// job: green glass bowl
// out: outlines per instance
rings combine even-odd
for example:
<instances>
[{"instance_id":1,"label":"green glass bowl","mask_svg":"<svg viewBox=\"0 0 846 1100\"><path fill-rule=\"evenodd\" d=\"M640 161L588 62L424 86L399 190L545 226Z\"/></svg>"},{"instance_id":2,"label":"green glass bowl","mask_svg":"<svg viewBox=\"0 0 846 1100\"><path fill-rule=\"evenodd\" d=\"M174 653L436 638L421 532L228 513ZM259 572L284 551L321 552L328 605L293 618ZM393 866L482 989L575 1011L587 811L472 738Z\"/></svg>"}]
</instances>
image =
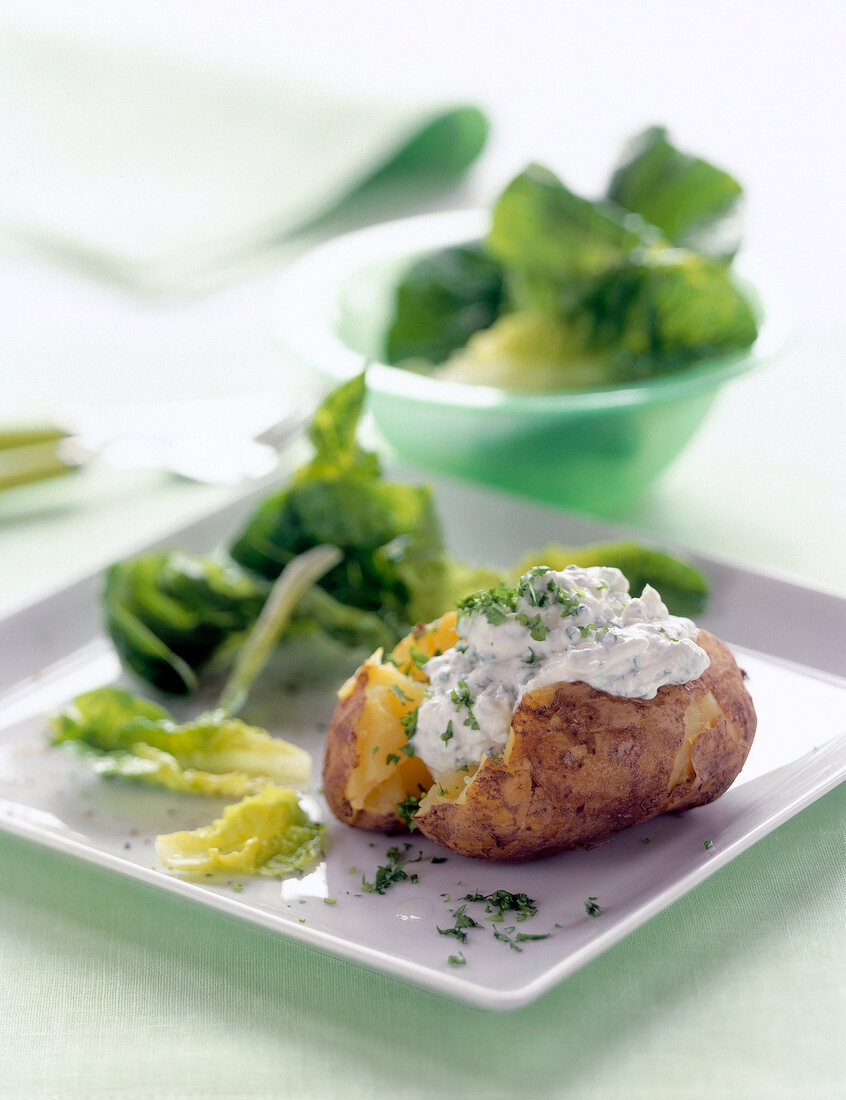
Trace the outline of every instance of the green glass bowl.
<instances>
[{"instance_id":1,"label":"green glass bowl","mask_svg":"<svg viewBox=\"0 0 846 1100\"><path fill-rule=\"evenodd\" d=\"M385 440L403 461L578 510L608 510L641 496L687 444L709 410L721 386L760 363L768 338L763 324L754 350L710 359L680 372L623 386L559 393L513 393L496 388L440 380L384 364L380 360L398 278L413 260L427 251L483 237L490 215L480 211L457 211L397 220L340 237L316 248L288 268L279 287L277 318L281 347L290 358L338 382L367 368L368 401L375 423Z\"/></svg>"}]
</instances>

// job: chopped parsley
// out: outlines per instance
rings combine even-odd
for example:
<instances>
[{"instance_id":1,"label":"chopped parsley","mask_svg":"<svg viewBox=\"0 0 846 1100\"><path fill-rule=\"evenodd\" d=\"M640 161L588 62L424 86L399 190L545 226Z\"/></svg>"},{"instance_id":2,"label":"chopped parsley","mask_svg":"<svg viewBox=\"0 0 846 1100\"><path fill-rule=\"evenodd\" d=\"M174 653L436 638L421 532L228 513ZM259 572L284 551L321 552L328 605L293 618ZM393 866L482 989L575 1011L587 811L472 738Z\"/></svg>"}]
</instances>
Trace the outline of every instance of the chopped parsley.
<instances>
[{"instance_id":1,"label":"chopped parsley","mask_svg":"<svg viewBox=\"0 0 846 1100\"><path fill-rule=\"evenodd\" d=\"M460 951L456 954L448 956L448 963L452 966L459 966L466 965L466 959L463 953Z\"/></svg>"},{"instance_id":2,"label":"chopped parsley","mask_svg":"<svg viewBox=\"0 0 846 1100\"><path fill-rule=\"evenodd\" d=\"M412 794L397 804L397 814L403 820L410 831L416 830L417 826L413 819L413 815L417 810L422 799L423 794L416 796Z\"/></svg>"},{"instance_id":3,"label":"chopped parsley","mask_svg":"<svg viewBox=\"0 0 846 1100\"><path fill-rule=\"evenodd\" d=\"M386 764L400 764L400 757L395 753L390 753L386 755Z\"/></svg>"},{"instance_id":4,"label":"chopped parsley","mask_svg":"<svg viewBox=\"0 0 846 1100\"><path fill-rule=\"evenodd\" d=\"M708 840L704 842L704 845L705 849L711 849L715 846L712 840Z\"/></svg>"},{"instance_id":5,"label":"chopped parsley","mask_svg":"<svg viewBox=\"0 0 846 1100\"><path fill-rule=\"evenodd\" d=\"M396 684L391 684L391 689L395 696L403 703L410 701L410 697Z\"/></svg>"},{"instance_id":6,"label":"chopped parsley","mask_svg":"<svg viewBox=\"0 0 846 1100\"><path fill-rule=\"evenodd\" d=\"M494 929L494 935L497 940L507 943L510 949L518 952L522 951L521 943L549 938L550 933L542 933L532 934L519 932L514 935L515 930L514 925L500 930Z\"/></svg>"},{"instance_id":7,"label":"chopped parsley","mask_svg":"<svg viewBox=\"0 0 846 1100\"><path fill-rule=\"evenodd\" d=\"M410 659L413 665L421 670L430 658L425 652L418 647L412 644L409 653Z\"/></svg>"},{"instance_id":8,"label":"chopped parsley","mask_svg":"<svg viewBox=\"0 0 846 1100\"><path fill-rule=\"evenodd\" d=\"M524 613L520 613L515 616L516 621L521 625L529 628L531 638L536 641L543 641L547 636L549 629L544 622L539 612L531 619Z\"/></svg>"},{"instance_id":9,"label":"chopped parsley","mask_svg":"<svg viewBox=\"0 0 846 1100\"><path fill-rule=\"evenodd\" d=\"M590 896L585 903L585 909L588 917L592 918L596 918L604 911L603 907L598 904L598 898L595 896Z\"/></svg>"},{"instance_id":10,"label":"chopped parsley","mask_svg":"<svg viewBox=\"0 0 846 1100\"><path fill-rule=\"evenodd\" d=\"M463 706L466 710L468 715L463 724L475 730L480 728L472 709L473 701L466 681L462 679L457 681L457 690L453 690L450 697L457 709Z\"/></svg>"},{"instance_id":11,"label":"chopped parsley","mask_svg":"<svg viewBox=\"0 0 846 1100\"><path fill-rule=\"evenodd\" d=\"M410 711L401 717L400 721L405 731L407 739L411 739L416 732L419 712L419 708L415 708L414 710Z\"/></svg>"},{"instance_id":12,"label":"chopped parsley","mask_svg":"<svg viewBox=\"0 0 846 1100\"><path fill-rule=\"evenodd\" d=\"M453 729L453 723L451 719L448 722L447 726L443 733L441 733L440 738L445 744L452 739L454 734Z\"/></svg>"},{"instance_id":13,"label":"chopped parsley","mask_svg":"<svg viewBox=\"0 0 846 1100\"><path fill-rule=\"evenodd\" d=\"M451 935L456 937L461 942L466 944L468 942L467 929L481 927L471 916L466 913L466 904L462 904L452 913L455 919L453 927L444 929L437 925L437 932L442 935Z\"/></svg>"},{"instance_id":14,"label":"chopped parsley","mask_svg":"<svg viewBox=\"0 0 846 1100\"><path fill-rule=\"evenodd\" d=\"M459 614L479 613L483 615L491 625L496 626L504 622L509 614L514 611L518 595L517 588L502 584L485 591L480 591L466 597L458 602L457 607Z\"/></svg>"},{"instance_id":15,"label":"chopped parsley","mask_svg":"<svg viewBox=\"0 0 846 1100\"><path fill-rule=\"evenodd\" d=\"M517 913L517 920L524 920L537 914L537 908L535 902L524 893L515 894L504 889L498 889L487 895L479 893L465 895L464 900L469 902L486 903L486 912L493 914L493 919L501 919L506 912L512 911Z\"/></svg>"},{"instance_id":16,"label":"chopped parsley","mask_svg":"<svg viewBox=\"0 0 846 1100\"><path fill-rule=\"evenodd\" d=\"M383 894L395 883L407 880L413 882L418 881L417 875L409 875L404 868L410 863L420 862L424 857L421 851L415 859L402 858L411 848L411 844L404 844L402 851L396 845L388 849L386 855L387 863L376 868L376 874L373 882L368 882L362 875L362 889L367 893L374 893Z\"/></svg>"}]
</instances>

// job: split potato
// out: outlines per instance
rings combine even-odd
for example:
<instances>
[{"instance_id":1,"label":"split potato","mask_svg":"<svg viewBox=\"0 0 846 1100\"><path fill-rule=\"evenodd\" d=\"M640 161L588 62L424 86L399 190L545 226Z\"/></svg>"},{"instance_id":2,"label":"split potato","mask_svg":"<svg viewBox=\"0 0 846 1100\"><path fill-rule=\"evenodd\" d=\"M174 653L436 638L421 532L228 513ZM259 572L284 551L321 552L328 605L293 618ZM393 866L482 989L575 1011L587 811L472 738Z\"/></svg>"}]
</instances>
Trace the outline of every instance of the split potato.
<instances>
[{"instance_id":1,"label":"split potato","mask_svg":"<svg viewBox=\"0 0 846 1100\"><path fill-rule=\"evenodd\" d=\"M430 839L458 854L483 860L526 861L600 841L625 828L667 812L684 810L715 800L727 790L745 763L754 736L757 717L742 674L726 644L702 629L696 639L711 661L702 676L685 684L662 686L651 700L613 696L581 682L549 685L526 693L513 712L508 740L503 752L434 781L426 766L412 752L407 735L426 685L424 660L456 644L454 613L428 628L417 628L387 659L376 653L342 689L327 739L324 767L324 790L332 812L348 825L393 832L412 824Z\"/></svg>"}]
</instances>

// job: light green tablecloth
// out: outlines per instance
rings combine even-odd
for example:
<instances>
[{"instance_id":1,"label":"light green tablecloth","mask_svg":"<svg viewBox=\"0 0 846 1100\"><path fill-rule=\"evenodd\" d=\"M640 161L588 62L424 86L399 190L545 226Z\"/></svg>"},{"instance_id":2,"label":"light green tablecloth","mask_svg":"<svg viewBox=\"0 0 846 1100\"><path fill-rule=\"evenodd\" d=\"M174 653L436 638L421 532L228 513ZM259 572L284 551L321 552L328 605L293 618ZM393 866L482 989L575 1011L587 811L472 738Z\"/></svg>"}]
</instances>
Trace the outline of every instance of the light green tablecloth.
<instances>
[{"instance_id":1,"label":"light green tablecloth","mask_svg":"<svg viewBox=\"0 0 846 1100\"><path fill-rule=\"evenodd\" d=\"M846 911L846 787L815 803L535 1004L505 1015L466 1008L0 833L0 990L0 1095L6 1100L146 1098L355 1098L453 1096L494 1098L843 1097L846 1077L844 915ZM805 331L775 364L727 389L699 436L644 503L621 518L645 530L753 565L783 569L846 594L844 442L846 330ZM83 395L91 404L140 399L164 390L175 397L305 386L278 358L272 340L274 289L272 273L172 311L7 249L0 263L0 288L7 296L3 352L16 380L4 395L6 414L32 415ZM145 473L126 481L101 472L61 483L33 486L0 499L0 614L17 607L222 500L224 493ZM152 250L145 271L165 272L167 285L176 266L158 265Z\"/></svg>"}]
</instances>

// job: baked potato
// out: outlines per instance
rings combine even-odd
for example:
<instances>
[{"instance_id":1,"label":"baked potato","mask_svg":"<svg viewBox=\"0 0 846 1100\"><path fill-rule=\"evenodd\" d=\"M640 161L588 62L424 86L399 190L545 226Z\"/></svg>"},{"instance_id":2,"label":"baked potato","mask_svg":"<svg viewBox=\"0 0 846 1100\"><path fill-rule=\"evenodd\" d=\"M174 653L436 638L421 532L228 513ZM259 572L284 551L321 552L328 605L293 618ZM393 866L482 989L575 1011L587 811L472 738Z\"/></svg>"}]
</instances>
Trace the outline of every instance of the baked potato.
<instances>
[{"instance_id":1,"label":"baked potato","mask_svg":"<svg viewBox=\"0 0 846 1100\"><path fill-rule=\"evenodd\" d=\"M349 825L393 832L411 825L443 847L461 855L485 860L528 861L599 841L625 828L670 811L680 811L712 801L724 793L743 768L756 728L756 714L740 669L727 646L705 630L694 631L696 643L707 655L707 668L696 679L659 687L651 699L610 694L581 681L545 684L526 692L512 711L505 746L455 770L439 770L436 779L411 747L416 713L427 686L426 661L457 644L456 619L454 612L429 627L419 627L387 657L378 652L344 685L327 735L323 788L333 814Z\"/></svg>"}]
</instances>

